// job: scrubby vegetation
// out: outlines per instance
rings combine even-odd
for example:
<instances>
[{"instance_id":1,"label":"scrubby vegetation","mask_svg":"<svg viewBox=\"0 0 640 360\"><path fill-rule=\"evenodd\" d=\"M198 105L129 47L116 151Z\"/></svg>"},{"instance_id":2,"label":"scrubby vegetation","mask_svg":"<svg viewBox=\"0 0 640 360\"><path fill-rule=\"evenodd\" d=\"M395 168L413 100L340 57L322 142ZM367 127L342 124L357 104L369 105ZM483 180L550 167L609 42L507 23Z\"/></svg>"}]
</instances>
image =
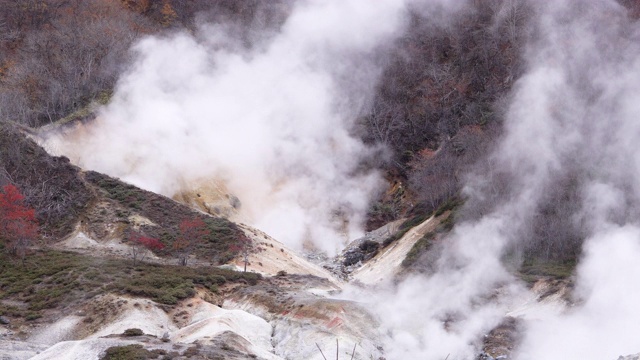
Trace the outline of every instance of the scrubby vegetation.
<instances>
[{"instance_id":1,"label":"scrubby vegetation","mask_svg":"<svg viewBox=\"0 0 640 360\"><path fill-rule=\"evenodd\" d=\"M90 103L103 101L106 94L111 93L118 77L128 63L131 56L129 48L140 36L184 28L193 31L199 20L224 21L236 26L245 38L263 36L281 24L286 16L290 3L282 0L265 2L256 0L243 1L225 0L210 1L204 0L187 1L173 0L130 0L112 1L96 0L74 1L41 0L19 1L2 0L0 4L0 118L35 127L45 125L69 116L79 119L91 118L91 112L82 112Z\"/></svg>"},{"instance_id":2,"label":"scrubby vegetation","mask_svg":"<svg viewBox=\"0 0 640 360\"><path fill-rule=\"evenodd\" d=\"M119 236L126 240L135 229L130 220L131 215L143 216L154 224L140 226L139 231L143 235L161 240L165 250L157 250L157 255L172 256L175 249L171 247L180 236L180 221L198 219L206 224L208 235L194 245L191 254L216 264L224 263L235 256L232 245L246 240L245 235L236 225L225 219L208 216L163 196L143 190L108 176L94 172L82 172L63 157L52 157L38 145L23 134L16 125L0 124L0 186L11 184L16 186L25 197L25 204L35 209L36 218L40 226L40 234L46 242L56 241L72 233L80 223L85 222L97 239L111 234L100 230L113 222L119 224ZM95 204L107 202L108 206L100 208Z\"/></svg>"},{"instance_id":3,"label":"scrubby vegetation","mask_svg":"<svg viewBox=\"0 0 640 360\"><path fill-rule=\"evenodd\" d=\"M436 236L436 232L430 232L426 234L416 242L407 254L405 258L402 263L402 266L406 268L411 267L419 259L421 255L430 250L432 246Z\"/></svg>"},{"instance_id":4,"label":"scrubby vegetation","mask_svg":"<svg viewBox=\"0 0 640 360\"><path fill-rule=\"evenodd\" d=\"M11 184L15 185L25 197L25 203L36 210L36 216L40 226L40 233L45 240L55 240L67 235L72 232L78 220L87 208L95 198L91 189L82 180L79 176L79 169L69 163L69 160L63 157L52 157L32 140L23 135L16 126L0 123L0 186Z\"/></svg>"},{"instance_id":5,"label":"scrubby vegetation","mask_svg":"<svg viewBox=\"0 0 640 360\"><path fill-rule=\"evenodd\" d=\"M495 206L518 191L508 173L491 163L490 152L502 131L503 115L510 91L525 69L522 45L536 33L530 21L537 15L532 1L472 1L449 22L444 24L415 6L407 32L394 46L393 54L388 60L370 114L360 122L362 138L372 143L383 143L393 150L393 159L386 165L389 178L406 185L402 188L411 200L398 203L396 193L388 194L372 207L370 214L373 218L385 219L422 213L428 214L455 198L471 173L484 184L474 191L482 194L458 214L459 218L472 220L491 212ZM579 258L587 226L575 216L580 210L580 179L589 175L573 173L556 178L536 210L537 215L507 251L522 255L528 261L567 262Z\"/></svg>"},{"instance_id":6,"label":"scrubby vegetation","mask_svg":"<svg viewBox=\"0 0 640 360\"><path fill-rule=\"evenodd\" d=\"M141 329L137 328L128 328L130 329L126 329L123 333L123 335L128 337L133 336L140 336L144 335L144 333Z\"/></svg>"},{"instance_id":7,"label":"scrubby vegetation","mask_svg":"<svg viewBox=\"0 0 640 360\"><path fill-rule=\"evenodd\" d=\"M167 352L163 350L153 350L151 351L144 349L143 345L133 344L132 345L120 346L116 346L108 348L105 352L104 356L101 357L101 360L137 360L156 359L163 355L167 355Z\"/></svg>"},{"instance_id":8,"label":"scrubby vegetation","mask_svg":"<svg viewBox=\"0 0 640 360\"><path fill-rule=\"evenodd\" d=\"M542 277L549 278L549 277L557 280L570 278L574 273L577 262L574 260L561 261L553 260L546 260L528 259L523 262L518 271L518 276L526 282L532 284Z\"/></svg>"},{"instance_id":9,"label":"scrubby vegetation","mask_svg":"<svg viewBox=\"0 0 640 360\"><path fill-rule=\"evenodd\" d=\"M446 235L453 227L455 220L456 212L450 212L441 214L440 221L435 230L427 233L415 243L407 254L402 263L403 268L410 268L416 264L421 258L431 250L436 241Z\"/></svg>"},{"instance_id":10,"label":"scrubby vegetation","mask_svg":"<svg viewBox=\"0 0 640 360\"><path fill-rule=\"evenodd\" d=\"M385 247L401 238L410 230L423 222L432 216L440 217L447 212L454 212L460 208L464 203L464 199L458 195L450 198L438 208L434 211L429 212L422 208L418 207L414 209L414 215L402 223L396 233L384 240L383 245ZM453 227L455 220L455 214L450 214L440 220L441 222L438 228L440 232L448 231Z\"/></svg>"},{"instance_id":11,"label":"scrubby vegetation","mask_svg":"<svg viewBox=\"0 0 640 360\"><path fill-rule=\"evenodd\" d=\"M4 253L0 254L0 300L5 300L25 306L6 305L0 301L0 315L31 320L41 317L45 310L64 307L78 301L82 301L103 293L116 293L147 298L166 305L175 305L178 301L194 296L196 287L216 291L219 286L229 282L238 282L253 284L260 280L260 275L253 273L243 273L212 267L182 267L169 265L143 264L134 267L128 259L119 259L97 258L70 252L47 250L40 250L28 257L24 266Z\"/></svg>"},{"instance_id":12,"label":"scrubby vegetation","mask_svg":"<svg viewBox=\"0 0 640 360\"><path fill-rule=\"evenodd\" d=\"M434 230L429 232L422 237L415 243L407 254L402 263L403 268L410 268L418 262L425 254L431 250L434 243L438 238L446 235L453 227L458 215L458 211L464 203L464 198L459 195L456 195L443 204L430 215L439 219L439 223ZM402 236L411 228L415 226L425 219L424 215L419 215L402 224L401 230L403 228Z\"/></svg>"},{"instance_id":13,"label":"scrubby vegetation","mask_svg":"<svg viewBox=\"0 0 640 360\"><path fill-rule=\"evenodd\" d=\"M388 50L382 64L384 71L375 96L371 113L360 120L357 132L366 142L383 144L394 151L387 169L409 186L419 202L427 204L433 209L459 190L461 169L476 160L483 152L501 120L494 103L507 93L522 71L520 48L527 33L525 24L531 12L525 1L476 1L455 16L452 24L445 24L416 4L411 10L406 33ZM89 104L108 102L118 76L128 63L130 46L141 36L182 29L196 32L198 22L223 22L243 39L246 46L255 46L254 40L270 36L285 20L292 5L290 1L180 1L174 0L152 1L143 0L64 2L41 0L20 4L5 0L0 8L0 23L5 30L0 42L0 118L38 127L62 119L84 119L92 117ZM408 204L392 204L383 202L373 211L387 220L404 214Z\"/></svg>"},{"instance_id":14,"label":"scrubby vegetation","mask_svg":"<svg viewBox=\"0 0 640 360\"><path fill-rule=\"evenodd\" d=\"M235 256L232 245L246 240L244 233L233 223L223 218L212 217L194 210L186 206L161 195L146 191L100 173L90 171L85 174L85 180L98 187L98 193L116 202L123 209L116 214L125 226L124 234L130 232L131 228L128 220L131 215L138 214L150 220L154 225L141 225L139 231L147 236L160 240L165 246L164 250L158 251L158 254L169 256L177 249L174 245L180 239L182 231L180 225L185 221L202 221L207 231L200 241L195 242L190 252L200 258L220 264L228 261Z\"/></svg>"},{"instance_id":15,"label":"scrubby vegetation","mask_svg":"<svg viewBox=\"0 0 640 360\"><path fill-rule=\"evenodd\" d=\"M206 224L210 236L194 245L192 253L212 263L222 263L234 257L233 246L246 239L235 225L223 219L208 217L162 197L94 172L83 173L63 157L51 157L32 141L19 133L56 122L90 121L95 105L108 103L118 78L131 59L130 46L144 35L186 30L198 36L198 24L205 22L223 23L244 41L241 46L251 47L274 34L287 18L293 1L178 0L64 1L44 0L20 2L0 0L0 122L8 122L0 126L0 185L15 184L25 196L25 203L35 209L41 236L47 242L59 240L72 233L82 221L87 221L90 235L99 238L115 235L105 230L112 220L116 222L116 235L127 239L135 227L142 235L158 239L166 246L158 255L170 256L180 235L179 222L200 219ZM487 167L483 162L502 128L502 103L524 70L522 46L531 34L530 20L536 12L529 1L482 0L470 2L446 22L415 4L410 5L408 25L395 43L381 50L379 62L383 71L368 113L358 119L353 132L368 144L381 144L391 150L391 158L382 165L393 188L370 208L368 223L369 230L400 217L410 217L396 236L385 241L385 246L398 239L413 225L457 198L469 169ZM570 261L579 257L584 225L573 219L578 197L575 178L560 179L539 209L530 234L511 251L524 253L526 260ZM508 175L479 170L495 190L481 203L476 203L460 217L469 218L488 212L499 197L509 196ZM130 217L140 215L154 224L133 224ZM446 227L453 226L454 217L447 217Z\"/></svg>"},{"instance_id":16,"label":"scrubby vegetation","mask_svg":"<svg viewBox=\"0 0 640 360\"><path fill-rule=\"evenodd\" d=\"M362 137L369 142L382 143L393 149L394 157L388 167L390 172L407 184L418 203L432 211L459 191L465 169L485 154L500 128L501 118L498 101L507 94L514 82L524 70L520 49L527 35L527 23L532 11L525 1L473 1L454 17L453 23L443 23L430 12L424 11L417 5L413 8L407 32L395 45L379 86L371 114L362 120Z\"/></svg>"},{"instance_id":17,"label":"scrubby vegetation","mask_svg":"<svg viewBox=\"0 0 640 360\"><path fill-rule=\"evenodd\" d=\"M38 236L38 225L35 216L35 210L29 207L24 204L24 195L21 194L18 188L11 184L2 187L0 194L0 241L9 253L16 256L23 261L30 246L34 243Z\"/></svg>"},{"instance_id":18,"label":"scrubby vegetation","mask_svg":"<svg viewBox=\"0 0 640 360\"><path fill-rule=\"evenodd\" d=\"M223 218L213 217L106 175L77 168L66 157L51 157L29 137L59 127L93 120L97 108L110 102L119 76L136 54L129 49L141 36L184 30L197 37L203 36L197 24L212 21L225 24L224 29L244 40L236 46L254 47L257 39L270 37L285 20L294 1L180 0L62 1L50 0L0 1L0 188L11 183L24 195L25 208L34 209L39 241L25 241L18 258L0 217L0 314L10 330L34 329L69 309L108 308L95 297L111 294L151 299L170 313L181 302L200 293L203 299L215 303L233 290L276 314L288 314L297 304L275 285L289 282L297 277L278 270L276 277L263 280L260 275L202 266L223 264L239 254L244 255L245 271L251 253L258 250L237 225ZM355 119L351 134L387 155L365 161L357 171L380 167L390 187L370 208L367 224L369 230L400 218L406 218L398 232L384 241L382 247L392 244L431 216L437 217L440 225L417 240L402 263L402 272L431 272L438 265L449 233L459 219L473 221L497 209L518 190L508 170L494 168L489 153L502 132L503 104L524 70L523 47L532 31L528 23L535 11L535 1L515 0L472 0L447 23L410 1L409 24L396 42L375 53L382 72L367 113ZM514 231L519 239L508 246L502 260L529 285L544 277L568 284L579 258L586 225L580 216L583 171L556 176L534 211L531 222ZM97 241L117 238L134 245L131 260L52 250L49 245L80 231ZM145 349L142 345L113 346L101 354L102 359L227 358L221 350L233 352L222 337L218 348L202 350L199 343L182 352ZM344 265L356 265L382 251L378 242L364 241ZM470 174L483 180L476 190L483 195L469 202L460 194ZM105 314L89 314L82 320L96 327L106 322ZM129 329L117 337L153 338L138 329ZM146 264L142 260L148 249L161 258ZM445 327L458 315L445 314ZM501 337L506 331L489 333L489 337ZM165 265L170 259L185 266ZM517 325L506 323L507 331Z\"/></svg>"}]
</instances>

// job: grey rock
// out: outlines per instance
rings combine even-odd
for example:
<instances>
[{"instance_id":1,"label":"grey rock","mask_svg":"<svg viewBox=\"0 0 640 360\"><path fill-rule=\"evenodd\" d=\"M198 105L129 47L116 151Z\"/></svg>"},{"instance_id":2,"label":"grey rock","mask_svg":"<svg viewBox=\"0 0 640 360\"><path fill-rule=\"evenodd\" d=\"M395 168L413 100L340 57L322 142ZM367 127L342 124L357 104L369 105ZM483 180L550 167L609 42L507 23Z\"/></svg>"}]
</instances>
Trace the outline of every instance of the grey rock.
<instances>
[{"instance_id":1,"label":"grey rock","mask_svg":"<svg viewBox=\"0 0 640 360\"><path fill-rule=\"evenodd\" d=\"M169 332L166 332L162 335L161 340L164 342L169 342L170 340L170 336Z\"/></svg>"},{"instance_id":2,"label":"grey rock","mask_svg":"<svg viewBox=\"0 0 640 360\"><path fill-rule=\"evenodd\" d=\"M477 356L476 360L496 360L492 356L484 352L482 352Z\"/></svg>"},{"instance_id":3,"label":"grey rock","mask_svg":"<svg viewBox=\"0 0 640 360\"><path fill-rule=\"evenodd\" d=\"M640 360L640 353L637 354L624 356L620 356L617 360Z\"/></svg>"},{"instance_id":4,"label":"grey rock","mask_svg":"<svg viewBox=\"0 0 640 360\"><path fill-rule=\"evenodd\" d=\"M359 262L364 262L372 258L378 253L378 249L380 248L380 244L374 241L370 240L365 240L360 242L357 247L350 249L344 253L344 258L343 262L344 266L349 266L357 264Z\"/></svg>"},{"instance_id":5,"label":"grey rock","mask_svg":"<svg viewBox=\"0 0 640 360\"><path fill-rule=\"evenodd\" d=\"M0 360L24 360L29 359L34 356L43 351L49 347L47 345L37 344L26 342L20 341L4 340L0 339Z\"/></svg>"}]
</instances>

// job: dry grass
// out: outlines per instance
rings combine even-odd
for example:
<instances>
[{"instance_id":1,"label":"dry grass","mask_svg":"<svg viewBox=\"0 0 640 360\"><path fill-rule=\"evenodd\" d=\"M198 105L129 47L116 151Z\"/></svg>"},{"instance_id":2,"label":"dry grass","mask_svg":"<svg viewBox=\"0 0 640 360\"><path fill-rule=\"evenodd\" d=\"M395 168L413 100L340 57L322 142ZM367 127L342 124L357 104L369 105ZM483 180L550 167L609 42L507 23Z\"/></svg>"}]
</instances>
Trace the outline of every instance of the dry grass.
<instances>
[{"instance_id":1,"label":"dry grass","mask_svg":"<svg viewBox=\"0 0 640 360\"><path fill-rule=\"evenodd\" d=\"M172 305L183 299L191 297L196 294L196 287L201 287L216 292L218 286L230 282L257 283L261 277L254 273L243 273L212 267L202 267L198 268L155 264L140 264L134 267L129 259L114 259L96 258L70 252L47 250L39 250L27 257L26 266L0 252L0 310L0 314L14 319L27 320L34 320L42 316L47 309L62 309L68 306L104 293L127 294L151 299L161 304ZM24 304L24 306L6 305L7 304Z\"/></svg>"}]
</instances>

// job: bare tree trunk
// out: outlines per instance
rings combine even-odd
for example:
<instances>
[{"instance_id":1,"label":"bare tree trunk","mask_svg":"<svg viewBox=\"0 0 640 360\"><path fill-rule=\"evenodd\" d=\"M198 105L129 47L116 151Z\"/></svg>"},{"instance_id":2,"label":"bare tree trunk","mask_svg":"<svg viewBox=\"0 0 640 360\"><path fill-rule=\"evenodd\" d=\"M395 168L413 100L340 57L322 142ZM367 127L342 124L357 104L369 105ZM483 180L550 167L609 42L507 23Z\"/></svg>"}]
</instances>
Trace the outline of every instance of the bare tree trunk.
<instances>
[{"instance_id":1,"label":"bare tree trunk","mask_svg":"<svg viewBox=\"0 0 640 360\"><path fill-rule=\"evenodd\" d=\"M325 360L327 360L324 354L318 344L317 342L316 345L321 354L324 359Z\"/></svg>"}]
</instances>

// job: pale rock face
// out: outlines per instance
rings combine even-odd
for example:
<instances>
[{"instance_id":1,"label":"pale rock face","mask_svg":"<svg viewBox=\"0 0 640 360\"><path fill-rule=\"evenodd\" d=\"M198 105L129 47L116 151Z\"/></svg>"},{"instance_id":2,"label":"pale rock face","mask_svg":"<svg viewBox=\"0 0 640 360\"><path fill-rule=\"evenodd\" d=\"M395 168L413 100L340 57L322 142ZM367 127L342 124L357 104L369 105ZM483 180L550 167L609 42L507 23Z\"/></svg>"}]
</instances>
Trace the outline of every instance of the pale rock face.
<instances>
[{"instance_id":1,"label":"pale rock face","mask_svg":"<svg viewBox=\"0 0 640 360\"><path fill-rule=\"evenodd\" d=\"M304 274L312 275L329 280L333 285L333 290L338 290L344 284L341 280L336 278L330 271L318 265L311 262L290 248L263 232L259 230L246 225L239 225L245 233L256 245L256 252L249 254L247 271L256 272L268 276L273 276L283 271L288 274ZM233 261L237 270L243 271L244 266L244 262L241 256Z\"/></svg>"},{"instance_id":2,"label":"pale rock face","mask_svg":"<svg viewBox=\"0 0 640 360\"><path fill-rule=\"evenodd\" d=\"M196 181L192 184L185 185L182 190L171 196L175 200L212 215L219 216L233 220L242 220L239 216L239 211L242 205L238 197L230 193L225 183L215 179Z\"/></svg>"},{"instance_id":3,"label":"pale rock face","mask_svg":"<svg viewBox=\"0 0 640 360\"><path fill-rule=\"evenodd\" d=\"M7 335L7 331L4 331L4 329L0 328L0 349L2 349L1 355L3 360L24 360L29 359L48 348L48 345L40 344L29 343L21 341L5 340L1 339L2 335Z\"/></svg>"},{"instance_id":4,"label":"pale rock face","mask_svg":"<svg viewBox=\"0 0 640 360\"><path fill-rule=\"evenodd\" d=\"M264 249L250 256L249 271L260 271L266 278L257 285L240 289L227 296L221 307L205 301L206 297L203 293L184 301L168 312L151 300L111 295L99 296L56 322L32 332L28 342L11 343L1 342L4 348L11 349L9 360L22 360L37 355L34 360L73 359L99 359L108 347L142 343L147 349L170 349L177 346L182 351L196 345L208 352L227 351L225 359L238 359L251 355L258 359L273 360L292 359L323 360L325 356L332 357L337 349L341 357L359 360L385 357L385 350L381 346L380 320L371 314L371 299L346 297L339 292L352 287L344 280L336 279L329 270L312 263L261 231L242 225L244 232ZM401 267L400 263L415 241L438 225L438 219L429 219L411 230L402 238L353 272L352 277L363 283L384 286L382 279L394 277ZM552 289L550 283L539 281L528 295L514 300L507 315L524 319L541 319L566 311L565 292ZM102 249L101 245L81 232L65 243L68 248L84 251L94 247ZM97 322L87 323L83 318L97 309L108 305L117 310ZM131 328L140 328L146 336L138 338L120 336L124 331ZM242 259L237 259L234 266L242 268ZM619 360L640 360L637 356ZM361 293L371 295L373 290Z\"/></svg>"},{"instance_id":5,"label":"pale rock face","mask_svg":"<svg viewBox=\"0 0 640 360\"><path fill-rule=\"evenodd\" d=\"M144 299L128 299L127 308L109 324L105 324L99 331L91 335L89 338L98 338L114 334L122 334L126 329L139 328L146 334L161 337L165 332L169 332L177 330L177 328L167 314L159 308L157 304L150 300Z\"/></svg>"},{"instance_id":6,"label":"pale rock face","mask_svg":"<svg viewBox=\"0 0 640 360\"><path fill-rule=\"evenodd\" d=\"M223 309L198 297L185 301L168 313L153 301L109 294L92 299L80 309L62 317L56 322L33 331L26 346L30 344L41 344L25 356L15 356L16 360L29 357L40 351L38 359L57 359L64 354L65 358L76 359L99 358L108 347L139 343L143 340L119 336L127 329L138 328L148 337L155 338L156 345L144 340L145 349L161 348L170 344L186 347L198 344L205 348L215 349L222 342L232 341L234 351L254 355L260 359L273 360L292 358L321 359L316 343L326 352L334 353L336 338L342 352L352 353L355 347L354 359L368 358L373 354L377 356L382 354L376 347L375 321L365 309L350 301L330 299L332 293L340 290L344 283L333 276L330 271L312 263L261 231L242 225L243 231L264 249L251 255L249 269L277 279L285 279L291 276L306 279L286 290L287 296L295 296L297 306L286 314L270 313L251 301L242 303L226 302ZM96 241L79 230L59 246L74 251L95 253L106 250L109 244ZM98 318L99 323L85 321L85 317L96 316L92 313L104 307L115 310ZM235 267L242 268L242 259L236 259ZM158 339L168 339L168 343L164 345ZM281 271L290 275L275 276ZM179 321L174 315L184 314ZM128 256L124 250L120 256Z\"/></svg>"},{"instance_id":7,"label":"pale rock face","mask_svg":"<svg viewBox=\"0 0 640 360\"><path fill-rule=\"evenodd\" d=\"M338 350L342 357L350 358L353 353L354 359L368 359L372 356L376 359L384 355L379 347L379 338L377 321L362 304L351 301L332 298L331 292L322 291L330 283L326 280L310 276L298 276L277 277L271 280L271 284L265 284L254 289L246 289L224 302L226 308L240 309L256 315L269 321L273 328L272 339L275 354L288 359L300 359L323 360L323 356L318 347L327 355L331 357ZM270 286L276 281L278 286Z\"/></svg>"},{"instance_id":8,"label":"pale rock face","mask_svg":"<svg viewBox=\"0 0 640 360\"><path fill-rule=\"evenodd\" d=\"M633 355L621 356L616 360L640 360L640 353Z\"/></svg>"},{"instance_id":9,"label":"pale rock face","mask_svg":"<svg viewBox=\"0 0 640 360\"><path fill-rule=\"evenodd\" d=\"M99 359L100 354L110 347L126 345L134 343L115 339L109 339L99 338L101 339L96 339L72 341L66 341L58 343L49 348L45 351L31 358L30 360L55 360L59 359L74 360L95 360Z\"/></svg>"},{"instance_id":10,"label":"pale rock face","mask_svg":"<svg viewBox=\"0 0 640 360\"><path fill-rule=\"evenodd\" d=\"M214 338L226 332L231 332L239 336L239 337L245 345L243 350L247 352L268 360L281 360L281 358L272 354L271 336L272 328L268 322L261 318L241 310L230 310L224 309L206 302L199 302L195 307L190 324L172 333L170 336L171 341L178 343L193 343L202 340Z\"/></svg>"},{"instance_id":11,"label":"pale rock face","mask_svg":"<svg viewBox=\"0 0 640 360\"><path fill-rule=\"evenodd\" d=\"M432 217L410 230L400 239L389 246L368 262L351 274L353 279L363 284L370 285L380 284L385 281L391 281L401 268L401 264L416 242L427 233L434 230L438 222Z\"/></svg>"},{"instance_id":12,"label":"pale rock face","mask_svg":"<svg viewBox=\"0 0 640 360\"><path fill-rule=\"evenodd\" d=\"M82 317L71 315L63 318L45 328L41 331L30 337L30 341L34 343L53 345L59 342L73 339L73 330L82 322Z\"/></svg>"}]
</instances>

